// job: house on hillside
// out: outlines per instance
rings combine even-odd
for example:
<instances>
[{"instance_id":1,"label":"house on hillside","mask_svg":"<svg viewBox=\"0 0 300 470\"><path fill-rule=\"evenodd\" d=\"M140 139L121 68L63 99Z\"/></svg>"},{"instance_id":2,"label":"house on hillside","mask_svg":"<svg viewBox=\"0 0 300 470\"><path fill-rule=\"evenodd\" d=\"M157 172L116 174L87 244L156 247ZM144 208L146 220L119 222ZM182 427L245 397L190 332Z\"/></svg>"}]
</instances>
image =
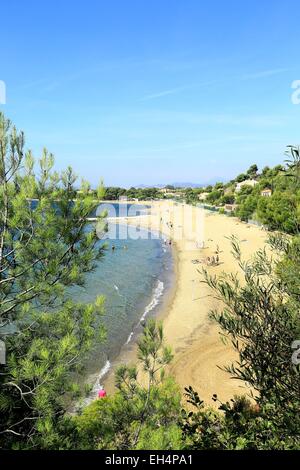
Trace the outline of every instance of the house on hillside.
<instances>
[{"instance_id":1,"label":"house on hillside","mask_svg":"<svg viewBox=\"0 0 300 470\"><path fill-rule=\"evenodd\" d=\"M243 186L247 186L254 187L257 183L258 185L258 181L257 181L253 179L249 179L247 180L246 180L236 184L236 186L235 191L238 192L242 189Z\"/></svg>"},{"instance_id":2,"label":"house on hillside","mask_svg":"<svg viewBox=\"0 0 300 470\"><path fill-rule=\"evenodd\" d=\"M265 190L264 188L261 192L261 196L266 197L270 197L272 194L272 190L267 188Z\"/></svg>"},{"instance_id":3,"label":"house on hillside","mask_svg":"<svg viewBox=\"0 0 300 470\"><path fill-rule=\"evenodd\" d=\"M162 194L166 195L169 194L173 193L174 191L174 189L166 188L160 188L158 191Z\"/></svg>"},{"instance_id":4,"label":"house on hillside","mask_svg":"<svg viewBox=\"0 0 300 470\"><path fill-rule=\"evenodd\" d=\"M173 189L166 188L162 188L158 190L158 191L166 197L171 198L178 198L182 196L182 193Z\"/></svg>"}]
</instances>

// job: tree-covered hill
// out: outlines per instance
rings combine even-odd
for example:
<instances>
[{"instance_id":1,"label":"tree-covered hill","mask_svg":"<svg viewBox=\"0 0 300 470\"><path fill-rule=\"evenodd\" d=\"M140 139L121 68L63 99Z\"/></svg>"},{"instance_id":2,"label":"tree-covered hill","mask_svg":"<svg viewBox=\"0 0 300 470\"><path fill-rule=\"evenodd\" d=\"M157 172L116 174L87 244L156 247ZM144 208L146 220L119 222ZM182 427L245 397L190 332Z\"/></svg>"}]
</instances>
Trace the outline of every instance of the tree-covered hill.
<instances>
[{"instance_id":1,"label":"tree-covered hill","mask_svg":"<svg viewBox=\"0 0 300 470\"><path fill-rule=\"evenodd\" d=\"M256 164L252 165L246 172L239 175L234 179L225 184L220 183L197 190L190 189L186 194L187 201L191 203L199 202L202 194L206 195L202 199L205 204L215 206L219 208L220 212L228 211L237 216L243 221L254 220L264 225L270 230L280 230L291 234L298 233L300 226L300 186L295 174L299 174L300 168L300 148L295 146L289 146L286 153L287 158L283 165L277 165L272 168L265 166L260 173ZM292 214L296 213L299 215L297 219Z\"/></svg>"}]
</instances>

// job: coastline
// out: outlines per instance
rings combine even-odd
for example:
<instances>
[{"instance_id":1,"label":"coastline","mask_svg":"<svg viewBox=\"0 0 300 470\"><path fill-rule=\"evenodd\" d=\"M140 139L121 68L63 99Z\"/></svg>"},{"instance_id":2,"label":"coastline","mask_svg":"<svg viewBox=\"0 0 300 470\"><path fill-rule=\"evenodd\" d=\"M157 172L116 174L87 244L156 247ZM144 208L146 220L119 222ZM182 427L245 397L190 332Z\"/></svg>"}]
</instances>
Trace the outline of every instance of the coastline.
<instances>
[{"instance_id":1,"label":"coastline","mask_svg":"<svg viewBox=\"0 0 300 470\"><path fill-rule=\"evenodd\" d=\"M164 288L158 303L155 307L145 315L145 312L156 296L152 295L152 299L144 311L141 317L145 316L144 322L148 320L146 319L152 318L163 321L168 313L175 297L176 290L178 266L177 253L175 245L173 243L170 255L170 262L172 269L170 273L165 272L163 278ZM135 364L137 361L137 354L138 340L142 333L143 328L140 322L144 321L141 319L135 327L130 341L123 344L117 357L113 358L110 362L110 368L104 375L101 383L109 395L116 391L114 383L115 378L114 374L117 367L123 364ZM140 224L140 227L146 229L147 226L140 223L142 216L138 216L134 219ZM120 217L120 220L114 218L114 222L120 224L125 223ZM133 221L130 221L130 225L135 225Z\"/></svg>"},{"instance_id":2,"label":"coastline","mask_svg":"<svg viewBox=\"0 0 300 470\"><path fill-rule=\"evenodd\" d=\"M166 343L172 347L174 358L168 370L183 391L185 387L191 385L198 392L201 399L211 406L217 406L211 398L215 392L221 401L226 401L238 394L246 394L250 392L241 382L234 380L221 368L235 361L237 355L230 343L224 344L221 340L219 327L209 319L209 313L212 309L221 307L220 303L211 297L211 293L206 285L202 284L201 264L193 264L194 260L213 255L216 245L220 250L220 265L206 267L208 271L220 275L222 271L231 272L238 272L238 267L231 254L230 242L227 238L235 234L241 241L241 247L244 258L249 259L253 253L264 246L267 234L258 227L241 222L237 219L215 213L209 213L203 209L192 207L192 224L200 217L204 217L204 227L203 236L205 243L205 248L199 248L199 238L187 236L173 242L174 283L169 293L155 316L163 321ZM121 355L105 378L104 384L109 394L114 391L114 381L113 372L116 366L122 363L133 363L136 359L137 345L135 340L129 351ZM170 235L167 230L163 229L155 211L146 218L131 218L127 220L128 225L138 225L144 228L152 228L159 231L165 235ZM153 208L166 220L175 204L171 201L163 202L159 201L153 203Z\"/></svg>"},{"instance_id":3,"label":"coastline","mask_svg":"<svg viewBox=\"0 0 300 470\"><path fill-rule=\"evenodd\" d=\"M99 344L98 349L96 343L91 355L86 359L85 375L78 374L78 383L89 385L90 391L75 406L84 407L90 403L96 398L100 386L106 385L106 380L113 374L120 363L126 363L128 357L135 348L138 338L142 332L144 323L148 318L155 316L168 297L169 289L173 284L173 258L170 247L165 246L156 231L150 234L149 229L141 229L140 240L127 238L122 218L118 222L115 218L109 231L110 247L109 252L110 256L105 257L106 264L100 263L87 282L88 289L74 293L81 298L83 294L85 301L89 301L99 294L99 283L103 282L101 294L108 296L106 307L107 316L103 321L107 321L107 336L105 342Z\"/></svg>"}]
</instances>

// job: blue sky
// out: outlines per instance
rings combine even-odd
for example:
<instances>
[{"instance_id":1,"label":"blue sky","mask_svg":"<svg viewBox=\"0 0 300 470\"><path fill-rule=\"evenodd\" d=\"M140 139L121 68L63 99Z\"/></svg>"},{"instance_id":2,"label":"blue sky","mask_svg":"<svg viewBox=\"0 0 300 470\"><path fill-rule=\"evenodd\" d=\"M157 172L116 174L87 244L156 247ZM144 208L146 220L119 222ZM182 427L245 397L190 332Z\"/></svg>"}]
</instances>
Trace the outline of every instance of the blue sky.
<instances>
[{"instance_id":1,"label":"blue sky","mask_svg":"<svg viewBox=\"0 0 300 470\"><path fill-rule=\"evenodd\" d=\"M129 185L164 183L177 181L204 182L213 179L229 179L255 162L260 166L277 164L283 160L285 145L300 143L300 106L292 103L292 82L300 79L299 46L299 25L300 3L293 0L249 0L243 1L158 0L144 1L140 0L32 1L2 0L1 5L1 52L0 79L6 83L7 101L0 108L25 132L27 145L37 158L44 146L55 154L58 170L71 164L77 173L90 180L94 186L101 176L107 185Z\"/></svg>"}]
</instances>

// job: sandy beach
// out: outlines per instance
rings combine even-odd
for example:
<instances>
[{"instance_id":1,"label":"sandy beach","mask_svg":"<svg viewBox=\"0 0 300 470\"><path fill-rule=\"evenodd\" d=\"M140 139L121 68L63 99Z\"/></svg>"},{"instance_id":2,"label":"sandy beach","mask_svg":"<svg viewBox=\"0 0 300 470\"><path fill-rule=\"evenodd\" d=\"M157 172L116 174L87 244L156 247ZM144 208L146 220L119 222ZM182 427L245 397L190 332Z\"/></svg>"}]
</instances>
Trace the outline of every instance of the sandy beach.
<instances>
[{"instance_id":1,"label":"sandy beach","mask_svg":"<svg viewBox=\"0 0 300 470\"><path fill-rule=\"evenodd\" d=\"M230 236L235 235L240 241L244 259L249 259L255 251L264 246L267 234L259 228L239 221L235 218L204 210L200 208L173 203L172 201L153 202L151 215L127 219L128 224L162 232L168 242L171 238L174 250L176 278L175 285L165 302L159 316L163 321L166 342L172 347L174 358L168 370L173 375L182 390L191 384L207 404L215 405L211 398L215 392L222 401L232 398L236 394L244 394L250 392L241 382L233 379L219 367L233 363L237 356L230 343L225 344L221 341L219 327L208 318L211 309L222 306L211 296L211 292L205 284L201 283L202 277L201 270L204 265L210 273L219 274L223 271L229 273L238 271L238 266L231 253ZM219 251L219 265L215 266L206 265L204 261L208 257L216 256L216 251ZM104 381L108 392L113 392L113 370ZM126 353L126 362L134 362L137 348L133 345L130 351ZM119 361L124 363L124 358L121 354Z\"/></svg>"}]
</instances>

